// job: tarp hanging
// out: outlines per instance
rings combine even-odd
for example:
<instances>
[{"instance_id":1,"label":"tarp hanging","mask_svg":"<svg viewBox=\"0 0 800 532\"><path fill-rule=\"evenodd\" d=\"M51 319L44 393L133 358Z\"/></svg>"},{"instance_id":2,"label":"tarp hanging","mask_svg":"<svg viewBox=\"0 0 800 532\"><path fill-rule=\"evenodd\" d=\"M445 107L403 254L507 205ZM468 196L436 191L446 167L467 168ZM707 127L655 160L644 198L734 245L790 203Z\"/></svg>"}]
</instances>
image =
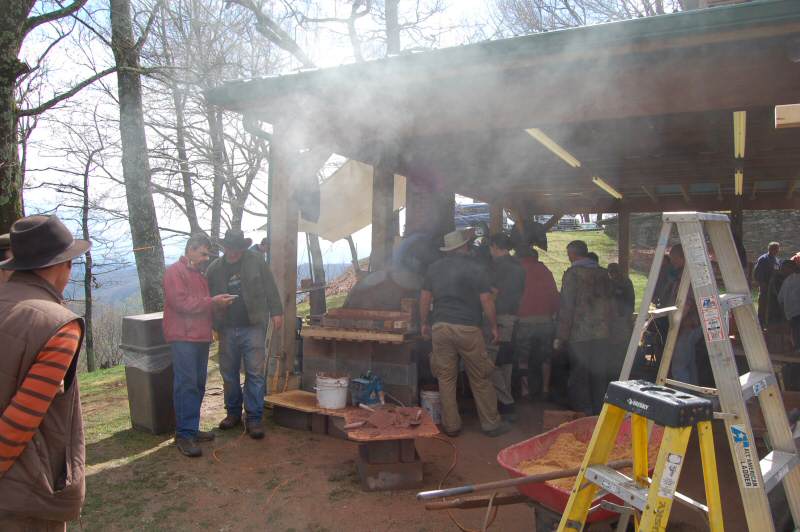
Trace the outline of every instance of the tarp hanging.
<instances>
[{"instance_id":1,"label":"tarp hanging","mask_svg":"<svg viewBox=\"0 0 800 532\"><path fill-rule=\"evenodd\" d=\"M299 223L299 231L317 234L326 240L333 242L346 237L371 224L372 214L373 166L358 161L349 160L320 185L320 215L318 221L314 223L305 220L301 217ZM405 177L395 174L394 189L394 210L397 211L405 206Z\"/></svg>"}]
</instances>

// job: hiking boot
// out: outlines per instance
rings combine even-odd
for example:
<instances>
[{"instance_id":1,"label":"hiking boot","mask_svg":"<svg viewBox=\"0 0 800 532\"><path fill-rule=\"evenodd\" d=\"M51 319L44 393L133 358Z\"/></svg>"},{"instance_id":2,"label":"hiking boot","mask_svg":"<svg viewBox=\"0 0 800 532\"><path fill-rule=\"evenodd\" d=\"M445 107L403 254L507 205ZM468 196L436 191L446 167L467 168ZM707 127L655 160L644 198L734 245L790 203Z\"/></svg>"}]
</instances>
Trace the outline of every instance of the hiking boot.
<instances>
[{"instance_id":1,"label":"hiking boot","mask_svg":"<svg viewBox=\"0 0 800 532\"><path fill-rule=\"evenodd\" d=\"M498 403L498 411L502 418L506 421L510 423L516 422L518 417L516 412L515 403L508 404Z\"/></svg>"},{"instance_id":2,"label":"hiking boot","mask_svg":"<svg viewBox=\"0 0 800 532\"><path fill-rule=\"evenodd\" d=\"M246 429L251 438L256 440L263 439L265 435L261 420L255 421L246 421Z\"/></svg>"},{"instance_id":3,"label":"hiking boot","mask_svg":"<svg viewBox=\"0 0 800 532\"><path fill-rule=\"evenodd\" d=\"M228 430L233 428L241 424L242 420L241 415L237 416L229 414L219 423L219 428L222 430Z\"/></svg>"},{"instance_id":4,"label":"hiking boot","mask_svg":"<svg viewBox=\"0 0 800 532\"><path fill-rule=\"evenodd\" d=\"M198 431L195 437L195 442L209 442L214 441L215 437L214 433L210 431Z\"/></svg>"},{"instance_id":5,"label":"hiking boot","mask_svg":"<svg viewBox=\"0 0 800 532\"><path fill-rule=\"evenodd\" d=\"M494 429L482 432L487 436L494 438L503 435L511 430L511 426L506 422L504 421Z\"/></svg>"},{"instance_id":6,"label":"hiking boot","mask_svg":"<svg viewBox=\"0 0 800 532\"><path fill-rule=\"evenodd\" d=\"M449 437L454 438L459 436L461 431L460 429L452 430L454 431L449 431L445 429L442 429L442 432Z\"/></svg>"},{"instance_id":7,"label":"hiking boot","mask_svg":"<svg viewBox=\"0 0 800 532\"><path fill-rule=\"evenodd\" d=\"M175 444L177 448L184 456L189 457L198 457L202 456L202 450L196 443L194 439L179 437L175 437Z\"/></svg>"}]
</instances>

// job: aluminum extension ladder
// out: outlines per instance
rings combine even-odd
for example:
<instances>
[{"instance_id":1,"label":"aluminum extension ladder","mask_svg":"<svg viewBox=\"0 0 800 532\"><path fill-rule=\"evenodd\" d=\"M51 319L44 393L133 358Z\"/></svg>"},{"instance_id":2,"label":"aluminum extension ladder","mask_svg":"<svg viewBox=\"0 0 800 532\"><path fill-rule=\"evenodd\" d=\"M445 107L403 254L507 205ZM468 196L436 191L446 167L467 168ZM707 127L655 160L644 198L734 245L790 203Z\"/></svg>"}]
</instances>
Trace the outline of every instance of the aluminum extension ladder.
<instances>
[{"instance_id":1,"label":"aluminum extension ladder","mask_svg":"<svg viewBox=\"0 0 800 532\"><path fill-rule=\"evenodd\" d=\"M750 292L733 239L728 216L723 214L688 212L663 214L663 224L645 292L619 380L628 380L648 320L658 317L669 317L670 325L655 384L681 387L694 392L704 392L718 397L721 411L713 416L724 421L749 531L773 531L774 526L767 495L782 481L796 529L800 526L800 460ZM693 291L717 389L712 389L683 384L667 378L690 285ZM673 226L677 227L685 258L685 263L674 306L654 310L650 308ZM756 451L752 429L745 402L754 397L758 398L773 450L760 460ZM733 313L750 371L739 377L728 330L728 317ZM726 292L720 295L706 244L707 235L714 251Z\"/></svg>"}]
</instances>

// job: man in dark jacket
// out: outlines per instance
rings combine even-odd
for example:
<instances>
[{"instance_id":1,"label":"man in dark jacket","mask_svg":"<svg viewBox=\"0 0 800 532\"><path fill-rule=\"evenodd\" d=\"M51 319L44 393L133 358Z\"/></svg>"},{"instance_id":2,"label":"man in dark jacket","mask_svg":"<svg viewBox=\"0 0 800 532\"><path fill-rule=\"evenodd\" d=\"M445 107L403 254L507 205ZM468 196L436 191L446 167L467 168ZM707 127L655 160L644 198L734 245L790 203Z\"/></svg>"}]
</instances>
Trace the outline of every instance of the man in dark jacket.
<instances>
[{"instance_id":1,"label":"man in dark jacket","mask_svg":"<svg viewBox=\"0 0 800 532\"><path fill-rule=\"evenodd\" d=\"M64 306L62 293L70 278L72 260L84 254L90 246L88 241L73 239L71 232L54 216L32 216L16 221L11 228L10 239L14 257L0 263L0 269L13 272L11 279L0 288L0 418L0 529L9 532L66 530L66 521L78 519L85 494L85 446L76 368L84 329L83 320Z\"/></svg>"},{"instance_id":2,"label":"man in dark jacket","mask_svg":"<svg viewBox=\"0 0 800 532\"><path fill-rule=\"evenodd\" d=\"M166 270L163 281L165 298L163 324L165 340L170 344L172 354L174 378L173 397L176 420L176 448L187 457L200 457L203 451L196 443L214 440L213 433L199 430L200 409L206 385L209 348L212 337L212 307L224 308L235 299L226 293L211 297L203 270L209 259L211 243L206 235L193 235L188 239L183 256Z\"/></svg>"},{"instance_id":3,"label":"man in dark jacket","mask_svg":"<svg viewBox=\"0 0 800 532\"><path fill-rule=\"evenodd\" d=\"M635 292L631 279L625 274L617 263L609 263L607 269L609 277L613 307L610 323L609 342L611 357L607 373L609 382L618 380L623 366L633 328L633 316L635 301Z\"/></svg>"},{"instance_id":4,"label":"man in dark jacket","mask_svg":"<svg viewBox=\"0 0 800 532\"><path fill-rule=\"evenodd\" d=\"M588 250L585 242L578 240L568 243L567 252L571 265L563 274L558 322L553 348L557 351L567 348L570 365L569 390L572 410L582 411L589 415L598 414L601 410L607 385L606 375L609 362L609 331L611 312L610 284L607 272L587 256Z\"/></svg>"},{"instance_id":5,"label":"man in dark jacket","mask_svg":"<svg viewBox=\"0 0 800 532\"><path fill-rule=\"evenodd\" d=\"M209 266L207 274L211 295L227 293L237 297L231 305L215 316L215 327L220 333L220 371L223 377L225 404L227 415L220 423L219 427L225 431L241 424L243 406L246 414L246 430L254 440L265 437L262 422L264 396L266 392L266 334L268 321L272 321L274 329L280 329L283 324L281 299L272 273L262 256L250 249L251 239L245 238L242 231L232 229L226 232L223 242L224 256L216 260ZM240 368L243 360L245 371L244 394L240 385Z\"/></svg>"},{"instance_id":6,"label":"man in dark jacket","mask_svg":"<svg viewBox=\"0 0 800 532\"><path fill-rule=\"evenodd\" d=\"M768 251L759 257L753 272L753 276L759 287L758 310L758 317L763 328L767 325L765 318L767 307L767 298L769 282L773 275L779 268L778 254L780 250L780 244L777 242L771 242L768 246Z\"/></svg>"}]
</instances>

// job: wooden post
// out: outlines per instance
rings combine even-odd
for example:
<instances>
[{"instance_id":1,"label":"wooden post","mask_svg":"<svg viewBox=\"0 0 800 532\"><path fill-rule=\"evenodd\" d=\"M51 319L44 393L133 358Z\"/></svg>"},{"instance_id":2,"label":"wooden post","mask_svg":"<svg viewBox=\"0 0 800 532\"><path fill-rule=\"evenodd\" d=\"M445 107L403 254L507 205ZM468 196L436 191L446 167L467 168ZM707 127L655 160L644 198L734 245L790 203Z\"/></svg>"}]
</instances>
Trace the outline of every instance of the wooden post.
<instances>
[{"instance_id":1,"label":"wooden post","mask_svg":"<svg viewBox=\"0 0 800 532\"><path fill-rule=\"evenodd\" d=\"M743 242L743 196L738 195L734 195L733 199L733 203L731 207L731 231L736 241Z\"/></svg>"},{"instance_id":2,"label":"wooden post","mask_svg":"<svg viewBox=\"0 0 800 532\"><path fill-rule=\"evenodd\" d=\"M618 212L618 261L620 268L624 275L629 275L630 257L630 249L631 245L630 236L630 211Z\"/></svg>"},{"instance_id":3,"label":"wooden post","mask_svg":"<svg viewBox=\"0 0 800 532\"><path fill-rule=\"evenodd\" d=\"M498 203L490 203L490 216L489 229L492 234L499 232L503 230L503 207Z\"/></svg>"},{"instance_id":4,"label":"wooden post","mask_svg":"<svg viewBox=\"0 0 800 532\"><path fill-rule=\"evenodd\" d=\"M406 181L406 223L404 235L419 231L423 231L438 237L454 230L455 225L454 219L455 199L454 192L436 191L426 184L408 177Z\"/></svg>"},{"instance_id":5,"label":"wooden post","mask_svg":"<svg viewBox=\"0 0 800 532\"><path fill-rule=\"evenodd\" d=\"M392 248L395 234L394 211L394 172L391 166L383 162L374 166L372 204L372 233L370 263L369 267L370 271L378 271L386 268L391 260Z\"/></svg>"},{"instance_id":6,"label":"wooden post","mask_svg":"<svg viewBox=\"0 0 800 532\"><path fill-rule=\"evenodd\" d=\"M282 300L284 311L284 326L282 331L276 334L275 339L280 338L280 352L284 354L283 371L287 370L291 371L294 366L295 354L295 333L296 309L298 229L299 211L297 203L293 196L293 189L290 170L292 151L287 137L281 135L282 131L276 126L271 148L272 182L272 210L270 219L271 233L271 266Z\"/></svg>"}]
</instances>

